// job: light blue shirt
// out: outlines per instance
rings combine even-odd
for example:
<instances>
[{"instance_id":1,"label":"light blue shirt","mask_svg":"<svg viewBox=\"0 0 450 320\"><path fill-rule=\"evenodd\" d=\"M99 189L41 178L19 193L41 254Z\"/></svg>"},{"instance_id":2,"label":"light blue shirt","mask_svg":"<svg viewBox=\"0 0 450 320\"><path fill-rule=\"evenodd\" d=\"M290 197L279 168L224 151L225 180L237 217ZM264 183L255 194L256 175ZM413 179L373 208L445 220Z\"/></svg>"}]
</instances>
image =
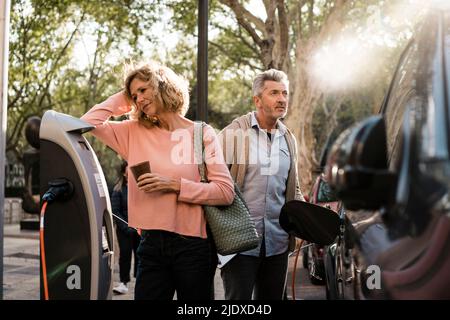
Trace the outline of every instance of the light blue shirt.
<instances>
[{"instance_id":1,"label":"light blue shirt","mask_svg":"<svg viewBox=\"0 0 450 320\"><path fill-rule=\"evenodd\" d=\"M289 236L281 227L279 223L279 217L281 209L285 202L286 188L291 159L289 149L285 138L286 128L279 120L276 130L272 130L272 137L270 140L265 130L261 129L253 111L251 116L251 128L249 150L249 162L242 189L242 192L250 211L252 219L255 223L257 231L261 238L265 238L266 256L270 256L283 253L288 250ZM259 256L261 248L261 243L256 249L243 252L244 255Z\"/></svg>"}]
</instances>

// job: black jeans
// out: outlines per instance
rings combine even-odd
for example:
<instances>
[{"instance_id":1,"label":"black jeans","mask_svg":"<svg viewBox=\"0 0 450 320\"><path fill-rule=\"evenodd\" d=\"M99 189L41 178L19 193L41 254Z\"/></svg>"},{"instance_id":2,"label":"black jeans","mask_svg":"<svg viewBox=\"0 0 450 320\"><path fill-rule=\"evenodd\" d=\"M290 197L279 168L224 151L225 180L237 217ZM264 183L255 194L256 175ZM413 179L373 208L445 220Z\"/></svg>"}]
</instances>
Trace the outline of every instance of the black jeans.
<instances>
[{"instance_id":1,"label":"black jeans","mask_svg":"<svg viewBox=\"0 0 450 320\"><path fill-rule=\"evenodd\" d=\"M118 229L116 233L119 245L120 253L119 258L119 262L120 282L126 283L130 282L130 275L132 255L134 253L135 262L134 263L133 274L135 278L137 274L138 257L136 253L140 241L140 237L137 232L133 230L130 232L125 232Z\"/></svg>"},{"instance_id":2,"label":"black jeans","mask_svg":"<svg viewBox=\"0 0 450 320\"><path fill-rule=\"evenodd\" d=\"M147 230L142 232L142 239L137 251L139 260L135 291L135 300L172 300L176 290L178 300L211 300L211 274L213 258L211 254L211 245L209 240L196 237L189 237L170 232L158 230Z\"/></svg>"},{"instance_id":3,"label":"black jeans","mask_svg":"<svg viewBox=\"0 0 450 320\"><path fill-rule=\"evenodd\" d=\"M288 260L288 252L268 257L257 257L238 254L221 269L221 275L224 287L226 300L251 300L253 295L253 300L282 300L284 295L287 274Z\"/></svg>"}]
</instances>

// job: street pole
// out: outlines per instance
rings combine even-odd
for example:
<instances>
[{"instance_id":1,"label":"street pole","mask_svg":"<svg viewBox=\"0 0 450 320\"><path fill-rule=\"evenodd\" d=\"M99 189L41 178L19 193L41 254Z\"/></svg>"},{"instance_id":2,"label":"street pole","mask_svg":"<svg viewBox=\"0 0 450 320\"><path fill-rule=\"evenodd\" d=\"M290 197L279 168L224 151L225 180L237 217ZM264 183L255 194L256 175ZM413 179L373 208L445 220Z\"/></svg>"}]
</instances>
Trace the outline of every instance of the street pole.
<instances>
[{"instance_id":1,"label":"street pole","mask_svg":"<svg viewBox=\"0 0 450 320\"><path fill-rule=\"evenodd\" d=\"M208 121L208 47L208 0L198 0L198 43L197 66L197 105L196 120Z\"/></svg>"},{"instance_id":2,"label":"street pole","mask_svg":"<svg viewBox=\"0 0 450 320\"><path fill-rule=\"evenodd\" d=\"M0 123L1 127L0 136L0 300L3 300L3 254L4 220L4 202L5 180L5 148L7 119L7 104L8 62L9 40L8 42L9 26L10 0L0 1Z\"/></svg>"}]
</instances>

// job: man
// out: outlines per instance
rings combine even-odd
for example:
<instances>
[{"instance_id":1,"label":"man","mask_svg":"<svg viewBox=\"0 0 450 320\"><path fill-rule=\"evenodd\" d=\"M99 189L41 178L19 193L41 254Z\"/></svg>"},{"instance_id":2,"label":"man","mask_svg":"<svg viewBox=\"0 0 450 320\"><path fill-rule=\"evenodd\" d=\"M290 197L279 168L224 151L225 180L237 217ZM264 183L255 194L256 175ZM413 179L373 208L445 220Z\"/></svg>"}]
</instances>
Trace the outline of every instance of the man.
<instances>
[{"instance_id":1,"label":"man","mask_svg":"<svg viewBox=\"0 0 450 320\"><path fill-rule=\"evenodd\" d=\"M284 203L293 199L304 200L299 185L297 171L297 149L295 137L280 120L287 115L289 96L289 83L285 73L274 69L270 69L256 76L253 83L253 100L257 110L236 119L219 134L222 144L224 155L233 178L242 192L261 239L260 245L255 249L240 253L224 264L221 270L226 299L237 300L249 300L253 298L257 300L282 299L286 281L289 249L293 249L295 242L280 226L279 221L280 212Z\"/></svg>"}]
</instances>

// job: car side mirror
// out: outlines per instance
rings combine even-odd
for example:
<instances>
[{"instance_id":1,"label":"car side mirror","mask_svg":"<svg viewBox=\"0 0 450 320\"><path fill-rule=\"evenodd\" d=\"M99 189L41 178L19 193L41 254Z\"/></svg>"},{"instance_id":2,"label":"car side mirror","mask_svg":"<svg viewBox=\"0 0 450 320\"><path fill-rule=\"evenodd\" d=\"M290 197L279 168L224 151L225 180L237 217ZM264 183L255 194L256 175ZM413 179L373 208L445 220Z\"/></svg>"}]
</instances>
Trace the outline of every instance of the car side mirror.
<instances>
[{"instance_id":1,"label":"car side mirror","mask_svg":"<svg viewBox=\"0 0 450 320\"><path fill-rule=\"evenodd\" d=\"M384 120L382 116L377 115L370 117L341 134L332 147L328 157L325 172L327 180L332 188L336 191L338 198L342 200L346 208L351 210L366 209L377 209L393 200L397 178L396 175L388 170L387 155L386 129Z\"/></svg>"}]
</instances>

